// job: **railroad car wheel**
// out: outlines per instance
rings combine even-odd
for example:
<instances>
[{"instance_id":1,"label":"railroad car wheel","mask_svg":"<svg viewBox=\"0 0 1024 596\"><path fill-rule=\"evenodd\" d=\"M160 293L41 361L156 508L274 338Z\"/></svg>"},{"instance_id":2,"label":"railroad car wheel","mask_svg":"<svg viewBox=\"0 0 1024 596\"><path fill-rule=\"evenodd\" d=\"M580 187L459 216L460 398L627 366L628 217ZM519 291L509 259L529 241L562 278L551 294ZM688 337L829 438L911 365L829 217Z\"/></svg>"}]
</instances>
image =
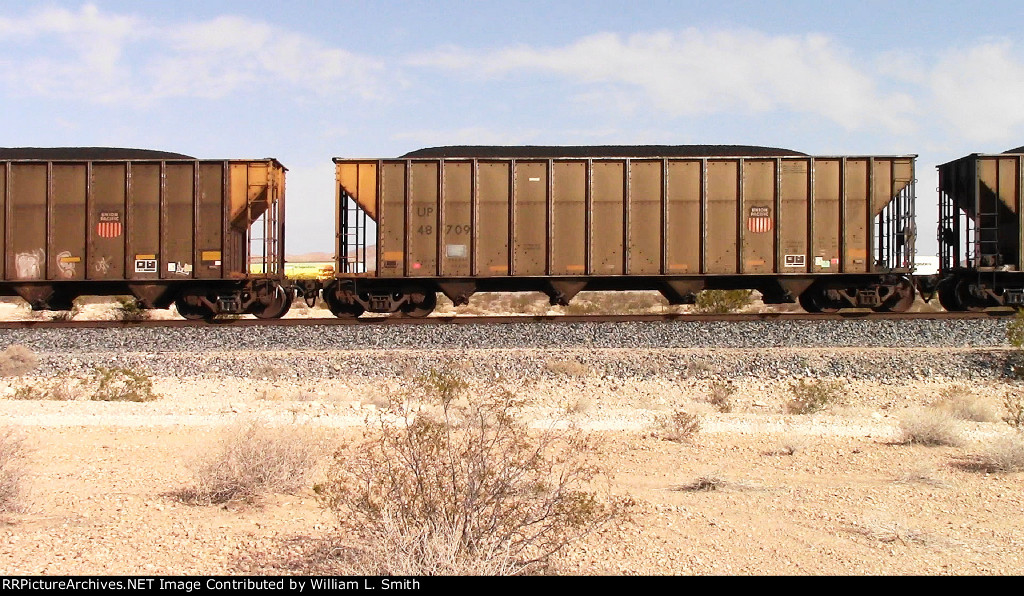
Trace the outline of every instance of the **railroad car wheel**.
<instances>
[{"instance_id":1,"label":"railroad car wheel","mask_svg":"<svg viewBox=\"0 0 1024 596\"><path fill-rule=\"evenodd\" d=\"M880 306L873 309L877 312L907 312L914 303L916 296L914 285L909 279L902 278L893 296L888 299Z\"/></svg>"},{"instance_id":2,"label":"railroad car wheel","mask_svg":"<svg viewBox=\"0 0 1024 596\"><path fill-rule=\"evenodd\" d=\"M810 288L799 295L798 300L801 307L808 313L821 313L821 308L816 304Z\"/></svg>"},{"instance_id":3,"label":"railroad car wheel","mask_svg":"<svg viewBox=\"0 0 1024 596\"><path fill-rule=\"evenodd\" d=\"M251 312L255 317L262 319L275 319L283 317L289 311L292 304L292 294L288 291L280 289L272 296L270 303L265 305L260 304L252 309Z\"/></svg>"},{"instance_id":4,"label":"railroad car wheel","mask_svg":"<svg viewBox=\"0 0 1024 596\"><path fill-rule=\"evenodd\" d=\"M972 312L983 312L987 307L995 305L988 302L990 301L974 296L970 291L970 282L967 280L962 280L955 286L955 294L957 301L961 306L961 310L966 310Z\"/></svg>"},{"instance_id":5,"label":"railroad car wheel","mask_svg":"<svg viewBox=\"0 0 1024 596\"><path fill-rule=\"evenodd\" d=\"M352 319L357 318L362 315L365 311L364 307L358 303L349 303L343 302L337 299L332 292L325 291L323 295L324 299L333 315L339 318L348 319Z\"/></svg>"},{"instance_id":6,"label":"railroad car wheel","mask_svg":"<svg viewBox=\"0 0 1024 596\"><path fill-rule=\"evenodd\" d=\"M800 295L798 300L802 307L809 313L837 313L845 305L840 301L834 300L830 300L826 294L826 288L811 286Z\"/></svg>"},{"instance_id":7,"label":"railroad car wheel","mask_svg":"<svg viewBox=\"0 0 1024 596\"><path fill-rule=\"evenodd\" d=\"M415 318L422 318L428 316L436 308L437 300L437 292L427 291L416 292L409 295L409 301L405 303L401 306L401 311L407 316Z\"/></svg>"},{"instance_id":8,"label":"railroad car wheel","mask_svg":"<svg viewBox=\"0 0 1024 596\"><path fill-rule=\"evenodd\" d=\"M956 291L956 283L950 280L944 280L938 284L937 292L940 305L948 312L960 312L965 310L957 298Z\"/></svg>"},{"instance_id":9,"label":"railroad car wheel","mask_svg":"<svg viewBox=\"0 0 1024 596\"><path fill-rule=\"evenodd\" d=\"M203 306L190 305L183 297L179 297L174 302L176 309L180 316L188 320L202 320L212 317L213 313L208 309Z\"/></svg>"}]
</instances>

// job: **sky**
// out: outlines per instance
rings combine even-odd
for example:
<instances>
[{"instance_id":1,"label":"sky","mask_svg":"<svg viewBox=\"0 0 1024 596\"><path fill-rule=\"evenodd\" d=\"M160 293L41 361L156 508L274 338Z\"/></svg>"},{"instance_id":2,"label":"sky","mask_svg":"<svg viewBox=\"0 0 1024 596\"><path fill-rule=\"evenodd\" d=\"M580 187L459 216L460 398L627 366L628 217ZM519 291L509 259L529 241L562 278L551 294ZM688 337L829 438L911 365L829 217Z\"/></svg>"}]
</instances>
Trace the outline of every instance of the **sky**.
<instances>
[{"instance_id":1,"label":"sky","mask_svg":"<svg viewBox=\"0 0 1024 596\"><path fill-rule=\"evenodd\" d=\"M748 1L419 1L142 1L42 2L0 0L0 146L108 146L159 149L210 159L275 157L288 167L288 254L333 250L333 157L394 157L421 147L461 144L743 144L782 147L816 155L917 155L918 253L935 254L936 166L971 153L997 153L1024 144L1024 5L1018 1Z\"/></svg>"}]
</instances>

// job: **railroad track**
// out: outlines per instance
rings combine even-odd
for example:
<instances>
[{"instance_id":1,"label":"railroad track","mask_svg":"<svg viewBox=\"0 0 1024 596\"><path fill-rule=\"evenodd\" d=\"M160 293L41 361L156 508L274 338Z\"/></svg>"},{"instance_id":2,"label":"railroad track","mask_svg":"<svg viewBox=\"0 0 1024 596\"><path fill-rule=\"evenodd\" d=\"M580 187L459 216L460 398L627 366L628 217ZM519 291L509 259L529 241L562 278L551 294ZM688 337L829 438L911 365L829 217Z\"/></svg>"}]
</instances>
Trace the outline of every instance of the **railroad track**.
<instances>
[{"instance_id":1,"label":"railroad track","mask_svg":"<svg viewBox=\"0 0 1024 596\"><path fill-rule=\"evenodd\" d=\"M326 318L292 318L274 319L238 318L218 318L211 321L175 319L167 320L88 320L74 321L32 320L0 322L0 329L51 328L123 328L128 327L167 328L219 326L245 327L252 326L340 326L409 325L483 325L549 322L574 323L671 322L814 321L859 320L938 320L983 319L1013 316L1014 311L1009 309L992 309L982 312L942 312L880 313L864 309L850 309L836 313L740 313L718 314L566 315L513 315L495 316L439 315L422 318L398 316L363 317L356 319Z\"/></svg>"}]
</instances>

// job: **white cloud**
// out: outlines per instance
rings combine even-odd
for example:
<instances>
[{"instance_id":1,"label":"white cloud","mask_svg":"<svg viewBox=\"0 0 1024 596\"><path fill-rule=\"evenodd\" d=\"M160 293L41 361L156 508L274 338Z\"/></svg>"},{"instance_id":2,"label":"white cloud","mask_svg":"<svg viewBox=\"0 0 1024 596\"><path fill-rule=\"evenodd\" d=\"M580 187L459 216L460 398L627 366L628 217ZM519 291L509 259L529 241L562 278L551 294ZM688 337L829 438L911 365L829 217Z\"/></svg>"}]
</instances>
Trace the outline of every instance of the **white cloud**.
<instances>
[{"instance_id":1,"label":"white cloud","mask_svg":"<svg viewBox=\"0 0 1024 596\"><path fill-rule=\"evenodd\" d=\"M321 43L316 39L248 18L228 15L197 23L156 23L132 16L102 13L92 4L78 10L46 9L24 17L0 17L0 87L12 95L79 99L100 103L145 103L176 97L222 98L235 93L255 93L267 90L287 90L300 95L342 94L366 98L380 96L384 69L379 61Z\"/></svg>"},{"instance_id":2,"label":"white cloud","mask_svg":"<svg viewBox=\"0 0 1024 596\"><path fill-rule=\"evenodd\" d=\"M786 110L819 115L849 130L883 127L892 132L905 132L913 128L913 117L917 107L910 93L880 89L880 75L856 66L864 62L822 35L774 36L747 30L706 32L690 29L678 33L666 32L635 34L625 38L615 34L594 34L562 47L546 48L517 47L479 54L452 46L408 61L413 65L465 71L486 78L524 73L557 75L584 86L583 96L593 103L595 93L605 94L619 107L630 106L637 110L648 105L675 116L728 112L761 113Z\"/></svg>"},{"instance_id":3,"label":"white cloud","mask_svg":"<svg viewBox=\"0 0 1024 596\"><path fill-rule=\"evenodd\" d=\"M930 86L937 113L960 135L968 140L978 142L1014 142L1019 145L1024 126L1024 58L1011 42L984 42L976 46L949 51L940 58L932 70Z\"/></svg>"},{"instance_id":4,"label":"white cloud","mask_svg":"<svg viewBox=\"0 0 1024 596\"><path fill-rule=\"evenodd\" d=\"M0 46L4 56L0 61L0 83L16 93L26 95L91 97L98 101L108 100L112 91L124 85L122 62L125 46L147 36L146 26L138 19L130 16L105 16L94 5L86 5L77 12L61 9L45 9L23 18L0 17Z\"/></svg>"}]
</instances>

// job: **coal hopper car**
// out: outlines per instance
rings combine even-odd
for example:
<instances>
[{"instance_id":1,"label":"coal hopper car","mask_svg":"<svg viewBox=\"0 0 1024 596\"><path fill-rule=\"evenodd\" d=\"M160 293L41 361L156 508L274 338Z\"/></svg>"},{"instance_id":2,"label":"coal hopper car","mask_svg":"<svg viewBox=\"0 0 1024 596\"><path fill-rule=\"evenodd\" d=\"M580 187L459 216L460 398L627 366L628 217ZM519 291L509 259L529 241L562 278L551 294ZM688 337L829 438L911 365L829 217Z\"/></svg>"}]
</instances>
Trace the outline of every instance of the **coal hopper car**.
<instances>
[{"instance_id":1,"label":"coal hopper car","mask_svg":"<svg viewBox=\"0 0 1024 596\"><path fill-rule=\"evenodd\" d=\"M672 303L689 303L704 289L753 289L768 303L799 302L808 311L834 311L849 307L905 311L914 300L914 156L810 156L787 150L745 146L604 146L600 147L443 147L421 150L393 159L335 158L337 223L335 278L322 291L328 305L337 317L355 317L367 311L425 316L434 309L438 291L462 305L476 292L546 292L553 304L567 304L579 291L658 290Z\"/></svg>"},{"instance_id":2,"label":"coal hopper car","mask_svg":"<svg viewBox=\"0 0 1024 596\"><path fill-rule=\"evenodd\" d=\"M1024 146L1001 154L973 154L938 166L939 188L939 264L937 291L942 306L949 311L978 311L993 307L1024 307L1024 265L1022 213L1024 209Z\"/></svg>"},{"instance_id":3,"label":"coal hopper car","mask_svg":"<svg viewBox=\"0 0 1024 596\"><path fill-rule=\"evenodd\" d=\"M290 306L292 296L284 279L284 167L274 159L240 160L200 160L183 155L142 150L107 148L0 149L0 240L4 253L0 263L0 294L23 297L34 309L68 309L79 295L133 295L144 308L167 308L173 303L186 319L245 313L267 318L282 316Z\"/></svg>"}]
</instances>

